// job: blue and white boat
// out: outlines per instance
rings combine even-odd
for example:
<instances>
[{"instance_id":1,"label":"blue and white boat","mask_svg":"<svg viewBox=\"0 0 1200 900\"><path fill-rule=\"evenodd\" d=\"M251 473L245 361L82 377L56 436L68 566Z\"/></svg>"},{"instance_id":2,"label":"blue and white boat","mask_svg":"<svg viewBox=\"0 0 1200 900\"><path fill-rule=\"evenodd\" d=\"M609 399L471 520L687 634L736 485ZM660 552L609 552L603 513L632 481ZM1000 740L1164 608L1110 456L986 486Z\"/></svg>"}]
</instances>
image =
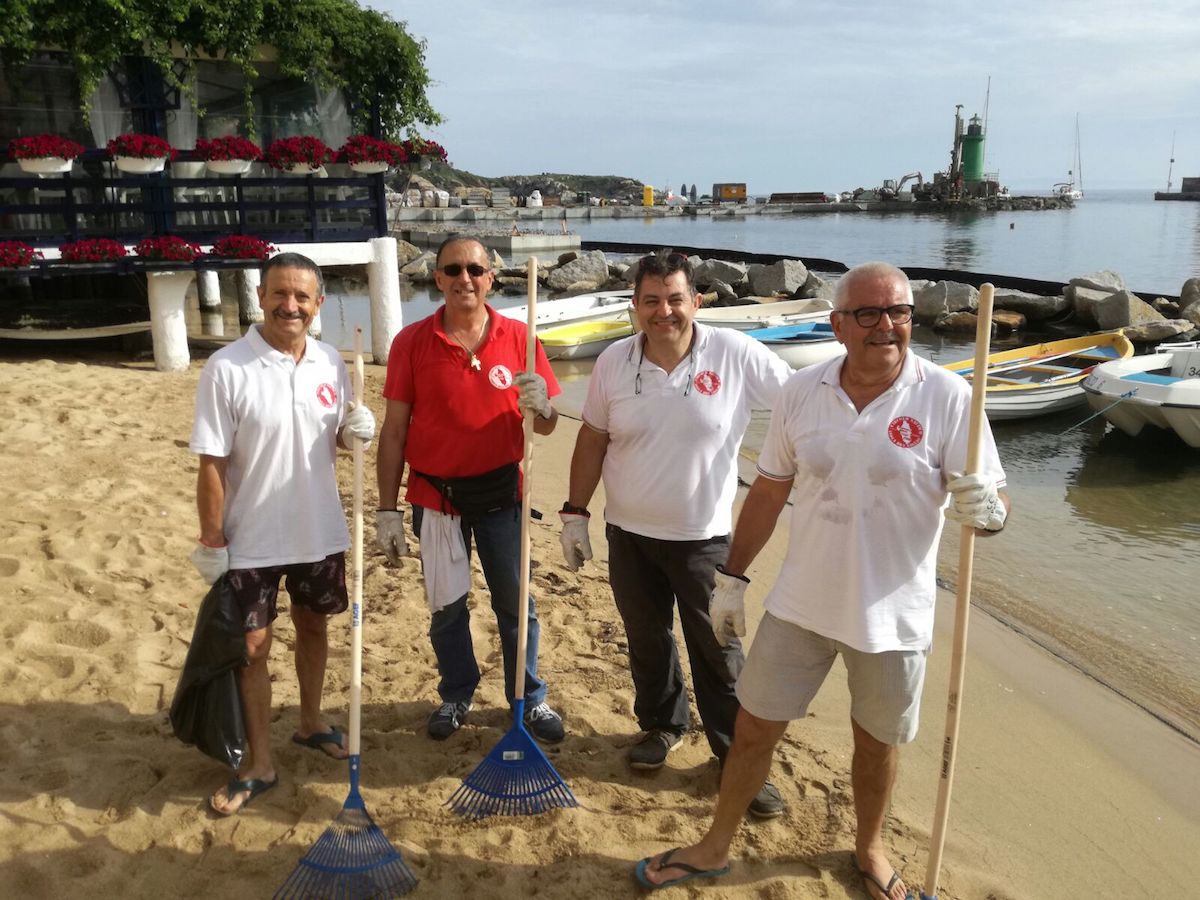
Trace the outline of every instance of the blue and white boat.
<instances>
[{"instance_id":1,"label":"blue and white boat","mask_svg":"<svg viewBox=\"0 0 1200 900\"><path fill-rule=\"evenodd\" d=\"M1160 344L1155 353L1107 362L1096 367L1083 382L1082 387L1090 406L1105 417L1115 428L1136 437L1146 425L1173 431L1191 447L1200 448L1200 341Z\"/></svg>"},{"instance_id":2,"label":"blue and white boat","mask_svg":"<svg viewBox=\"0 0 1200 900\"><path fill-rule=\"evenodd\" d=\"M837 339L829 322L808 322L800 324L749 330L743 333L760 341L793 368L801 368L831 359L845 353L845 347Z\"/></svg>"}]
</instances>

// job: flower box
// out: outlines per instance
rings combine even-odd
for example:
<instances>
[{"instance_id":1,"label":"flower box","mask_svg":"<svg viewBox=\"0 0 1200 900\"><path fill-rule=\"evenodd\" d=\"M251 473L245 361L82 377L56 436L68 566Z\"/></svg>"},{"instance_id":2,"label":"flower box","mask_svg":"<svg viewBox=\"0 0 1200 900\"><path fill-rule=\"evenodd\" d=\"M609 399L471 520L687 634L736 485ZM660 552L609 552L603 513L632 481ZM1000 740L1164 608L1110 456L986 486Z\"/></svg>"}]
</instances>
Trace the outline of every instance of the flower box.
<instances>
[{"instance_id":1,"label":"flower box","mask_svg":"<svg viewBox=\"0 0 1200 900\"><path fill-rule=\"evenodd\" d=\"M65 244L60 247L61 258L65 261L71 263L94 263L114 261L127 256L124 246L115 240L104 238L93 238Z\"/></svg>"},{"instance_id":2,"label":"flower box","mask_svg":"<svg viewBox=\"0 0 1200 900\"><path fill-rule=\"evenodd\" d=\"M208 160L204 163L211 174L222 176L245 175L253 164L251 160L239 159L229 159L227 160Z\"/></svg>"},{"instance_id":3,"label":"flower box","mask_svg":"<svg viewBox=\"0 0 1200 900\"><path fill-rule=\"evenodd\" d=\"M434 160L446 162L447 154L443 146L434 141L418 138L413 138L403 142L402 146L411 164L419 164L421 168L426 169L430 168Z\"/></svg>"},{"instance_id":4,"label":"flower box","mask_svg":"<svg viewBox=\"0 0 1200 900\"><path fill-rule=\"evenodd\" d=\"M233 135L218 138L197 140L195 146L195 158L205 161L208 170L217 175L241 175L249 171L251 163L262 159L264 153L255 143L239 136Z\"/></svg>"},{"instance_id":5,"label":"flower box","mask_svg":"<svg viewBox=\"0 0 1200 900\"><path fill-rule=\"evenodd\" d=\"M150 174L163 171L165 164L165 158L144 158L124 156L114 156L114 163L117 169L128 174Z\"/></svg>"},{"instance_id":6,"label":"flower box","mask_svg":"<svg viewBox=\"0 0 1200 900\"><path fill-rule=\"evenodd\" d=\"M13 138L9 143L9 154L17 160L22 171L33 174L51 174L68 172L72 167L74 159L84 152L83 145L55 134L41 134L28 137Z\"/></svg>"},{"instance_id":7,"label":"flower box","mask_svg":"<svg viewBox=\"0 0 1200 900\"><path fill-rule=\"evenodd\" d=\"M348 164L353 171L363 174L377 174L387 171L389 167L403 165L408 162L408 156L403 146L374 138L368 135L356 135L349 138L334 156L335 161Z\"/></svg>"},{"instance_id":8,"label":"flower box","mask_svg":"<svg viewBox=\"0 0 1200 900\"><path fill-rule=\"evenodd\" d=\"M179 237L169 235L143 239L134 246L135 252L142 260L179 262L190 263L200 254L200 247Z\"/></svg>"},{"instance_id":9,"label":"flower box","mask_svg":"<svg viewBox=\"0 0 1200 900\"><path fill-rule=\"evenodd\" d=\"M23 172L34 174L58 174L69 172L73 166L73 160L60 157L42 157L40 158L22 158L17 160L19 166Z\"/></svg>"},{"instance_id":10,"label":"flower box","mask_svg":"<svg viewBox=\"0 0 1200 900\"><path fill-rule=\"evenodd\" d=\"M217 240L212 247L212 254L221 258L234 259L255 259L264 260L277 251L276 247L265 240L252 235L231 235Z\"/></svg>"},{"instance_id":11,"label":"flower box","mask_svg":"<svg viewBox=\"0 0 1200 900\"><path fill-rule=\"evenodd\" d=\"M118 136L108 142L107 148L108 155L115 159L123 157L145 159L174 159L178 152L165 140L156 136L143 134L127 133Z\"/></svg>"},{"instance_id":12,"label":"flower box","mask_svg":"<svg viewBox=\"0 0 1200 900\"><path fill-rule=\"evenodd\" d=\"M319 138L309 136L278 139L272 142L265 152L265 159L268 164L277 169L295 174L314 174L320 171L325 163L332 161L333 153Z\"/></svg>"},{"instance_id":13,"label":"flower box","mask_svg":"<svg viewBox=\"0 0 1200 900\"><path fill-rule=\"evenodd\" d=\"M356 173L370 175L385 173L390 167L387 162L379 161L366 161L364 162L354 162L350 163L350 169Z\"/></svg>"},{"instance_id":14,"label":"flower box","mask_svg":"<svg viewBox=\"0 0 1200 900\"><path fill-rule=\"evenodd\" d=\"M0 241L0 269L28 267L42 258L42 253L29 245L19 241Z\"/></svg>"}]
</instances>

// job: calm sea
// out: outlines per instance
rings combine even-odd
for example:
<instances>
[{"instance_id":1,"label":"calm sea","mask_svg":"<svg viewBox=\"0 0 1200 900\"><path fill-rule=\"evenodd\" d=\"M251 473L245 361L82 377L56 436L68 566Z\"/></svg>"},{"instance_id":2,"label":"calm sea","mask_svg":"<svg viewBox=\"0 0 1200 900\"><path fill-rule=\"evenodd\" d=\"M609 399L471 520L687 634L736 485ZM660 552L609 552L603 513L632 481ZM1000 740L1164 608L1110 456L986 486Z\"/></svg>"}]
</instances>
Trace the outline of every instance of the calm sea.
<instances>
[{"instance_id":1,"label":"calm sea","mask_svg":"<svg viewBox=\"0 0 1200 900\"><path fill-rule=\"evenodd\" d=\"M1200 455L1170 435L1129 439L1084 410L994 427L1015 508L1010 526L1001 537L976 542L974 602L1195 739L1200 740ZM1200 273L1200 204L1152 201L1143 193L1095 191L1072 210L957 215L857 213L731 218L609 220L575 227L585 240L722 248L832 259L849 264L882 258L903 265L957 269L1062 281L1103 268L1120 272L1132 289L1177 296L1185 279ZM370 326L365 297L333 294L322 313L326 339L348 350L353 326ZM917 328L913 350L940 363L972 356L972 343ZM590 363L555 363L564 384L564 407L581 408ZM423 289L406 295L405 323L429 314L439 301ZM955 581L957 529L947 529L939 569L948 585ZM760 443L766 422L756 418L745 442L750 449ZM519 297L498 305L522 304Z\"/></svg>"}]
</instances>

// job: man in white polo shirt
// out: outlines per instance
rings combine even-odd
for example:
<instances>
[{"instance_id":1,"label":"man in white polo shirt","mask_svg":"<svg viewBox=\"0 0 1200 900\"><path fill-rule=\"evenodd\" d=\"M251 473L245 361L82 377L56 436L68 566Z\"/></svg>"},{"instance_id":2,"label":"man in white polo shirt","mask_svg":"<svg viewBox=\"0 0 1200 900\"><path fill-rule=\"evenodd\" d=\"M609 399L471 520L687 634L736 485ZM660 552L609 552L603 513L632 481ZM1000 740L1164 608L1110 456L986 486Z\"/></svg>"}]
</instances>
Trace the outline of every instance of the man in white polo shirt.
<instances>
[{"instance_id":1,"label":"man in white polo shirt","mask_svg":"<svg viewBox=\"0 0 1200 900\"><path fill-rule=\"evenodd\" d=\"M714 627L722 641L742 632L744 572L770 536L790 494L794 502L787 555L777 582L764 601L766 611L736 690L742 707L711 827L699 844L640 861L634 874L644 886L659 887L691 877L719 877L729 870L729 849L740 818L790 720L802 718L839 652L848 669L854 749L852 775L857 824L854 864L870 897L901 900L908 890L887 859L881 833L897 770L898 746L915 738L926 657L932 641L937 550L948 492L952 501L944 516L986 535L1002 530L1007 514L1004 475L990 430L984 428L980 474L962 477L967 453L970 390L965 380L909 352L913 301L908 279L898 268L879 262L855 267L837 282L833 325L847 356L799 372L785 387L773 413L755 481L740 514L725 571L719 574L711 606Z\"/></svg>"},{"instance_id":2,"label":"man in white polo shirt","mask_svg":"<svg viewBox=\"0 0 1200 900\"><path fill-rule=\"evenodd\" d=\"M220 815L233 815L278 782L270 747L271 682L267 666L280 579L285 579L295 631L295 659L300 692L300 722L292 741L338 760L348 756L342 734L321 720L321 699L327 654L327 618L346 609L345 551L351 544L333 470L337 447L353 439L372 440L376 422L365 404L347 412L351 389L346 367L337 349L308 337L307 330L324 299L322 274L314 262L298 253L276 254L264 264L259 296L264 321L210 358L200 377L190 449L200 455L197 488L200 537L191 559L209 584L226 574L244 620L247 664L238 674L249 753L236 775L210 798L211 808Z\"/></svg>"},{"instance_id":3,"label":"man in white polo shirt","mask_svg":"<svg viewBox=\"0 0 1200 900\"><path fill-rule=\"evenodd\" d=\"M610 585L627 634L635 693L634 712L645 735L629 752L629 765L642 771L660 768L689 728L688 699L672 626L676 601L688 652L697 706L711 750L723 764L731 743L738 704L733 686L745 660L738 640L718 645L707 610L716 570L728 553L739 447L753 408L769 409L792 370L759 342L735 330L708 327L692 321L700 303L686 256L662 251L639 261L633 304L642 332L615 344L601 354L594 368L571 466L569 497L561 512L563 553L570 569L591 558L587 506L602 476L605 486ZM750 810L757 818L772 818L784 812L782 798L763 772Z\"/></svg>"}]
</instances>

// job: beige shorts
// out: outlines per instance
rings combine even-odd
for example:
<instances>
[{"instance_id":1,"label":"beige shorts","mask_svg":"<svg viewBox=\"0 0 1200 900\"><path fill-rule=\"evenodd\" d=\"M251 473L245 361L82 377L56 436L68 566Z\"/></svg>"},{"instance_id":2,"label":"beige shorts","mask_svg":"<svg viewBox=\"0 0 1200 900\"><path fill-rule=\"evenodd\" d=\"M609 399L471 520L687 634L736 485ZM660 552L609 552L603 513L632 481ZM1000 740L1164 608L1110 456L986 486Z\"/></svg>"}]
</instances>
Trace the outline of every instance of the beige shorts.
<instances>
[{"instance_id":1,"label":"beige shorts","mask_svg":"<svg viewBox=\"0 0 1200 900\"><path fill-rule=\"evenodd\" d=\"M917 735L920 699L924 679L927 650L866 653L765 613L735 688L742 707L756 717L772 721L787 721L802 718L829 672L837 655L841 654L847 670L847 681L851 696L851 716L858 725L882 743L893 745L911 742Z\"/></svg>"}]
</instances>

